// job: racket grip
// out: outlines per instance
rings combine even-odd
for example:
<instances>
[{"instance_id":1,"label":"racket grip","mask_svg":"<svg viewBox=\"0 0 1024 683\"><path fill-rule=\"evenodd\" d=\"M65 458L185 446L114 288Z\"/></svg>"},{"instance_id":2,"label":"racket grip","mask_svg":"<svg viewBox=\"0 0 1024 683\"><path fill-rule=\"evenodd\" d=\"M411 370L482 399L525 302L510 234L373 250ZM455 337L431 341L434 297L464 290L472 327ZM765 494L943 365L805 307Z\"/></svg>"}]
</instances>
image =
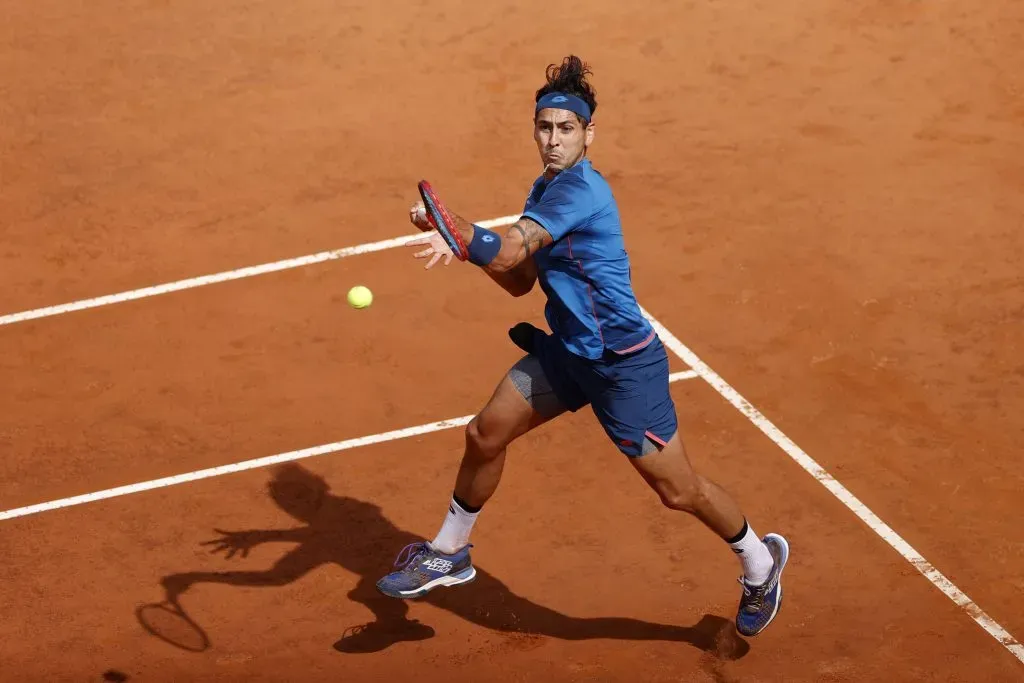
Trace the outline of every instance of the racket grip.
<instances>
[{"instance_id":1,"label":"racket grip","mask_svg":"<svg viewBox=\"0 0 1024 683\"><path fill-rule=\"evenodd\" d=\"M430 214L426 211L425 207L420 207L416 213L416 220L413 221L417 228L424 232L428 232L432 230L436 230L436 226Z\"/></svg>"}]
</instances>

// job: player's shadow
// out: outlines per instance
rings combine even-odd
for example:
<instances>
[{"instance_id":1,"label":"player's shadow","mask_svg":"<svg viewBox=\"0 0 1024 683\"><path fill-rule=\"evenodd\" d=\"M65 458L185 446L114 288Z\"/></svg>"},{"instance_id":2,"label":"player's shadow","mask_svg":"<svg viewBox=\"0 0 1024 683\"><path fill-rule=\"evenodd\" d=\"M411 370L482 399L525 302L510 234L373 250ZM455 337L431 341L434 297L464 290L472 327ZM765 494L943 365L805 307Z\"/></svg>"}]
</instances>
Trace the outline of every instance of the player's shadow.
<instances>
[{"instance_id":1,"label":"player's shadow","mask_svg":"<svg viewBox=\"0 0 1024 683\"><path fill-rule=\"evenodd\" d=\"M272 587L290 584L324 564L336 564L359 578L347 597L372 611L374 621L347 629L333 648L348 653L380 651L399 641L427 639L435 635L432 627L408 618L409 602L384 596L377 591L375 581L389 569L390 560L407 544L424 540L393 525L376 505L350 497L332 494L325 480L293 462L278 469L268 485L269 494L279 507L304 525L286 529L234 531L215 530L221 536L206 543L209 549L243 561L251 548L264 543L286 543L295 545L268 568L263 570L177 573L164 577L161 582L169 601L176 603L191 586L201 583ZM572 617L533 602L510 591L498 578L478 566L476 581L458 588L437 590L420 599L475 624L498 632L572 640L613 639L644 641L674 641L686 643L723 659L737 659L749 652L749 645L737 634L731 620L706 614L693 626L661 624L623 617Z\"/></svg>"}]
</instances>

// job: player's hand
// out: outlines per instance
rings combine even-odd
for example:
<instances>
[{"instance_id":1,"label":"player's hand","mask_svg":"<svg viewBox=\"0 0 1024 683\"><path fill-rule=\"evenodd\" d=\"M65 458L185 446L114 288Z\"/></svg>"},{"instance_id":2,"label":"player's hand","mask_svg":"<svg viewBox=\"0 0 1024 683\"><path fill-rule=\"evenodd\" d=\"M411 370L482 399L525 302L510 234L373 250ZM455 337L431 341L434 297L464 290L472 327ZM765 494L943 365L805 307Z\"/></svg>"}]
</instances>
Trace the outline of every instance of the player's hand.
<instances>
[{"instance_id":1,"label":"player's hand","mask_svg":"<svg viewBox=\"0 0 1024 683\"><path fill-rule=\"evenodd\" d=\"M426 246L423 250L414 253L414 257L418 259L430 258L425 265L425 269L430 269L443 257L445 266L449 265L454 255L444 239L437 231L431 229L431 232L425 236L408 243L408 245L413 247Z\"/></svg>"},{"instance_id":2,"label":"player's hand","mask_svg":"<svg viewBox=\"0 0 1024 683\"><path fill-rule=\"evenodd\" d=\"M259 531L243 531L231 532L214 529L217 533L221 534L221 538L205 542L201 545L212 546L211 553L225 552L228 560L240 552L242 558L247 557L251 549L261 543L264 539L264 534Z\"/></svg>"},{"instance_id":3,"label":"player's hand","mask_svg":"<svg viewBox=\"0 0 1024 683\"><path fill-rule=\"evenodd\" d=\"M422 231L427 232L433 229L433 227L429 221L424 205L422 201L417 201L410 209L410 220L416 227Z\"/></svg>"}]
</instances>

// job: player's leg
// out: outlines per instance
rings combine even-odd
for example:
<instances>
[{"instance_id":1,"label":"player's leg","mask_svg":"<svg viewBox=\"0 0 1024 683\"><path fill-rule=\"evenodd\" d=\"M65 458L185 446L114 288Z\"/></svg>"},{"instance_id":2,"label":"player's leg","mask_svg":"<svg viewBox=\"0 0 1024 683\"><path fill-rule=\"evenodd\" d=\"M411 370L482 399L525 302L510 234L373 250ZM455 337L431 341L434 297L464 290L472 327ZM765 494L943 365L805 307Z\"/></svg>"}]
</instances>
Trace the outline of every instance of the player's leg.
<instances>
[{"instance_id":1,"label":"player's leg","mask_svg":"<svg viewBox=\"0 0 1024 683\"><path fill-rule=\"evenodd\" d=\"M645 454L628 459L667 507L692 514L727 543L740 561L743 575L740 580L743 589L736 621L737 629L745 635L754 636L768 626L778 612L782 598L781 574L788 559L789 550L786 540L778 534L768 534L762 539L757 536L733 498L722 487L695 471L690 462L680 437L677 432L663 445L648 440Z\"/></svg>"},{"instance_id":2,"label":"player's leg","mask_svg":"<svg viewBox=\"0 0 1024 683\"><path fill-rule=\"evenodd\" d=\"M470 532L479 512L497 489L504 467L508 446L519 437L563 413L566 409L554 392L536 356L527 355L514 365L499 383L483 409L467 426L465 433L465 446L448 511L440 530L431 544L436 549L447 554L455 553L468 545Z\"/></svg>"},{"instance_id":3,"label":"player's leg","mask_svg":"<svg viewBox=\"0 0 1024 683\"><path fill-rule=\"evenodd\" d=\"M613 389L594 399L594 410L605 429L634 467L667 507L691 514L721 538L738 557L743 573L740 582L743 588L737 620L737 629L745 635L755 635L765 628L775 616L781 603L782 591L779 579L788 557L788 546L784 538L776 534L758 538L734 498L719 485L697 472L690 461L678 431L675 407L669 391L667 356L659 341L635 356L620 362L611 376Z\"/></svg>"},{"instance_id":4,"label":"player's leg","mask_svg":"<svg viewBox=\"0 0 1024 683\"><path fill-rule=\"evenodd\" d=\"M467 426L465 433L465 452L455 481L454 494L458 500L475 509L481 508L494 493L500 480L508 445L531 430L561 414L565 409L552 390L536 357L528 354L514 365L499 383L483 409Z\"/></svg>"},{"instance_id":5,"label":"player's leg","mask_svg":"<svg viewBox=\"0 0 1024 683\"><path fill-rule=\"evenodd\" d=\"M465 448L448 509L440 529L432 542L412 544L399 556L398 569L380 580L377 585L380 591L392 597L404 598L419 597L436 587L457 585L471 581L476 577L469 553L469 537L481 509L497 489L503 469L508 445L524 434L570 409L579 409L578 394L568 385L560 385L550 379L558 370L545 370L539 358L531 353L516 363L499 383L483 409L466 427Z\"/></svg>"},{"instance_id":6,"label":"player's leg","mask_svg":"<svg viewBox=\"0 0 1024 683\"><path fill-rule=\"evenodd\" d=\"M629 457L629 461L667 507L692 514L723 539L734 538L743 527L744 515L733 498L718 485L695 471L689 459L679 434L675 433L667 442L659 443L649 435L645 436L641 455ZM754 567L755 572L764 568Z\"/></svg>"}]
</instances>

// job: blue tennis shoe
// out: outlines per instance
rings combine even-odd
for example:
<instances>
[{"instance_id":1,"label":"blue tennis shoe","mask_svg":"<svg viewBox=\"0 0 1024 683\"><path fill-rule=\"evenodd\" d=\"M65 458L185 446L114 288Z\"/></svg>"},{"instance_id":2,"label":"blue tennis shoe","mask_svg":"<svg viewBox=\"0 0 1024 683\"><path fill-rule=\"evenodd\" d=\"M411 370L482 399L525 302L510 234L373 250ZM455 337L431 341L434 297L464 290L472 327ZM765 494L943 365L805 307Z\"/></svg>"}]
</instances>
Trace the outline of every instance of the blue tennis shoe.
<instances>
[{"instance_id":1,"label":"blue tennis shoe","mask_svg":"<svg viewBox=\"0 0 1024 683\"><path fill-rule=\"evenodd\" d=\"M472 564L469 551L471 544L450 555L442 553L425 542L411 543L401 551L395 563L398 569L380 579L376 584L379 591L388 596L398 598L416 598L425 595L435 588L443 586L453 586L473 581L476 576L476 571Z\"/></svg>"},{"instance_id":2,"label":"blue tennis shoe","mask_svg":"<svg viewBox=\"0 0 1024 683\"><path fill-rule=\"evenodd\" d=\"M743 576L739 580L743 588L736 620L737 631L746 636L754 636L764 630L776 616L782 603L783 593L781 581L781 575L788 560L789 546L785 538L777 534L769 533L762 539L774 560L773 567L767 579L763 584L756 586L748 584Z\"/></svg>"}]
</instances>

